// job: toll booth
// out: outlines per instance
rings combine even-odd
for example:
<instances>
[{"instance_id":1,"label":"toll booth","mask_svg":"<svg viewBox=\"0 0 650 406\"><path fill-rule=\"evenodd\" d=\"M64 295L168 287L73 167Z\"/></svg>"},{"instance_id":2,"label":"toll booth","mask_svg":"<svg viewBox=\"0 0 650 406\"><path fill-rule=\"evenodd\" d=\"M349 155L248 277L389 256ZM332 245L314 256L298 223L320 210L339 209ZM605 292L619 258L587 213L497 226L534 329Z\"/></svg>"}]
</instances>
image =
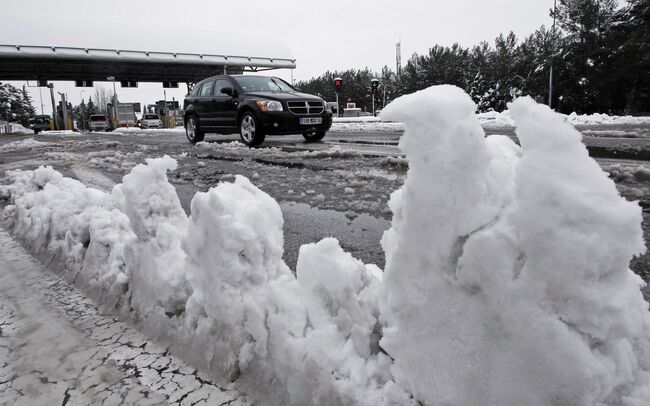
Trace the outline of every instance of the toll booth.
<instances>
[{"instance_id":1,"label":"toll booth","mask_svg":"<svg viewBox=\"0 0 650 406\"><path fill-rule=\"evenodd\" d=\"M170 128L183 125L183 116L179 101L174 100L170 101L160 100L154 104L146 106L148 111L157 114L163 123L163 127Z\"/></svg>"}]
</instances>

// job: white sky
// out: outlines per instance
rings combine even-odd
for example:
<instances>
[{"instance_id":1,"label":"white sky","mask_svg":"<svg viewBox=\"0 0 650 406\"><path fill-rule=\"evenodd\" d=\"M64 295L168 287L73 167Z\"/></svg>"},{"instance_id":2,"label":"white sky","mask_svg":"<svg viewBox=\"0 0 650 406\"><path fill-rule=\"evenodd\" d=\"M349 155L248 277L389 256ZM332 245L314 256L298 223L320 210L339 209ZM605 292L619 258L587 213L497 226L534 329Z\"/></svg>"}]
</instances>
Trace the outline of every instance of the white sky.
<instances>
[{"instance_id":1,"label":"white sky","mask_svg":"<svg viewBox=\"0 0 650 406\"><path fill-rule=\"evenodd\" d=\"M385 65L395 68L395 43L401 38L403 64L415 52L422 54L435 44L450 45L457 42L464 46L471 46L483 40L491 42L500 33L512 30L520 38L529 35L542 24L551 25L548 11L553 5L553 0L274 0L223 1L219 0L168 0L146 1L122 0L98 1L82 0L3 0L0 9L0 43L31 45L65 45L86 43L91 47L102 44L119 42L118 48L139 50L132 45L148 44L150 48L165 48L171 39L174 44L189 42L193 51L204 46L214 53L215 41L186 34L189 30L197 28L216 31L263 34L282 39L298 62L293 74L296 80L307 79L327 71L369 67L377 71ZM121 101L149 103L164 97L161 84L142 84L136 89L117 89ZM66 92L73 103L78 103L81 89L67 82L55 82L56 91ZM182 84L179 89L167 89L168 99L182 100L186 90ZM290 70L277 70L273 73L290 81ZM46 115L51 109L45 88L43 92ZM35 104L39 105L39 91L35 88L31 89ZM87 88L83 95L86 99L93 89ZM21 87L25 82L10 82Z\"/></svg>"}]
</instances>

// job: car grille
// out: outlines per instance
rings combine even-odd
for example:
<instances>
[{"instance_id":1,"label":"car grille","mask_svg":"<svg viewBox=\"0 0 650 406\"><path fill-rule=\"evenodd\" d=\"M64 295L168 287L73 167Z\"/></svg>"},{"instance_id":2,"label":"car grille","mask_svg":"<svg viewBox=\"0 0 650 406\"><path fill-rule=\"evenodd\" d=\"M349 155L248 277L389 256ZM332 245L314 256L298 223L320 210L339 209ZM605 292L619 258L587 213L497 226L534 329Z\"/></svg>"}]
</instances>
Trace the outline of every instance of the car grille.
<instances>
[{"instance_id":1,"label":"car grille","mask_svg":"<svg viewBox=\"0 0 650 406\"><path fill-rule=\"evenodd\" d=\"M321 114L324 110L324 106L322 102L314 101L289 101L287 103L289 111L294 114L299 115L308 115Z\"/></svg>"}]
</instances>

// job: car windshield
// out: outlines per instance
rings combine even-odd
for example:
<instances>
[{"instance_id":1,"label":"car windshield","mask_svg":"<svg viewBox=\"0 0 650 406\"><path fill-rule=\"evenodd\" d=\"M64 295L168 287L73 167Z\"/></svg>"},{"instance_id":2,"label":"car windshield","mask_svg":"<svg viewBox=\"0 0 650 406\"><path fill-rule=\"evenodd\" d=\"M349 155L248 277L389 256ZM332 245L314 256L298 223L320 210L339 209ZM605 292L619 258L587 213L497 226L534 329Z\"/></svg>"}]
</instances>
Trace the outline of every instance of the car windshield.
<instances>
[{"instance_id":1,"label":"car windshield","mask_svg":"<svg viewBox=\"0 0 650 406\"><path fill-rule=\"evenodd\" d=\"M149 120L154 120L158 119L158 116L153 114L148 114L144 116L144 119Z\"/></svg>"},{"instance_id":2,"label":"car windshield","mask_svg":"<svg viewBox=\"0 0 650 406\"><path fill-rule=\"evenodd\" d=\"M106 117L103 115L92 115L90 118L91 121L106 121Z\"/></svg>"},{"instance_id":3,"label":"car windshield","mask_svg":"<svg viewBox=\"0 0 650 406\"><path fill-rule=\"evenodd\" d=\"M244 91L249 92L261 91L268 92L295 92L295 89L287 83L281 79L273 77L253 76L240 76L234 78Z\"/></svg>"}]
</instances>

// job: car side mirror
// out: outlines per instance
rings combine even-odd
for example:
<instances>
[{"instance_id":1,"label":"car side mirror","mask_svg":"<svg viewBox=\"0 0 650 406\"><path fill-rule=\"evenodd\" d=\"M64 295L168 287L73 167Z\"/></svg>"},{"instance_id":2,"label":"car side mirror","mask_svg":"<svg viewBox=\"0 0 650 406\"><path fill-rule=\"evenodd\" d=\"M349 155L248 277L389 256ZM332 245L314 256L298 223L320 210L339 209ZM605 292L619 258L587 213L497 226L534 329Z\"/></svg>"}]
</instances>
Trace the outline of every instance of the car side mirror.
<instances>
[{"instance_id":1,"label":"car side mirror","mask_svg":"<svg viewBox=\"0 0 650 406\"><path fill-rule=\"evenodd\" d=\"M233 93L233 88L229 87L224 87L221 89L221 93L232 97L234 92Z\"/></svg>"}]
</instances>

